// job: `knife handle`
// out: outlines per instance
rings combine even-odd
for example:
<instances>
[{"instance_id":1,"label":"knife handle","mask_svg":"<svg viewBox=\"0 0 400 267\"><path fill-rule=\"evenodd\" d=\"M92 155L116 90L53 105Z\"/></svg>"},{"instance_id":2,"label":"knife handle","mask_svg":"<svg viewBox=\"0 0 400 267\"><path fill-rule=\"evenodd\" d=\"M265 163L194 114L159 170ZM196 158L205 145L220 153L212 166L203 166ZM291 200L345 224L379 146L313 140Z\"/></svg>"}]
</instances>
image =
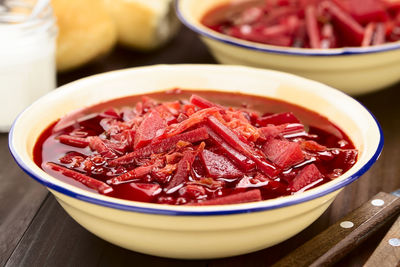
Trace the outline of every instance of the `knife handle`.
<instances>
[{"instance_id":1,"label":"knife handle","mask_svg":"<svg viewBox=\"0 0 400 267\"><path fill-rule=\"evenodd\" d=\"M339 260L353 249L359 245L368 237L372 234L388 220L400 212L400 198L384 192L380 192L368 201L355 210L344 217L324 231L296 249L291 253L272 266L276 267L287 266L328 266L332 265Z\"/></svg>"},{"instance_id":2,"label":"knife handle","mask_svg":"<svg viewBox=\"0 0 400 267\"><path fill-rule=\"evenodd\" d=\"M373 267L378 266L382 267L391 266L400 266L400 217L399 217L385 236L374 252L372 254L363 267Z\"/></svg>"}]
</instances>

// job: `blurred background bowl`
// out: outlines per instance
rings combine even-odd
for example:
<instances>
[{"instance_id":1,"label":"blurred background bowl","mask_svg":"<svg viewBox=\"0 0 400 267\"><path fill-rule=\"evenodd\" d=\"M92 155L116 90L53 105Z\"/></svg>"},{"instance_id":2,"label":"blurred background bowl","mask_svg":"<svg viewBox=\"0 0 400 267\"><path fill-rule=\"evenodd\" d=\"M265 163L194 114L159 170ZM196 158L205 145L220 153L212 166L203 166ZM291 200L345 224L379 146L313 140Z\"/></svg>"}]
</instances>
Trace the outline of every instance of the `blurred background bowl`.
<instances>
[{"instance_id":1,"label":"blurred background bowl","mask_svg":"<svg viewBox=\"0 0 400 267\"><path fill-rule=\"evenodd\" d=\"M293 75L279 72L240 66L206 65L160 65L115 71L85 78L63 86L41 98L23 112L14 123L9 136L9 148L18 165L34 179L46 186L69 215L90 232L112 243L131 250L158 256L187 259L226 257L247 253L268 247L290 238L314 222L329 206L342 188L355 180L370 168L380 154L383 144L383 138L379 125L371 114L360 103L343 93L328 86ZM359 154L356 164L343 175L332 181L302 193L258 202L231 205L213 206L180 206L164 205L131 201L113 198L88 191L66 183L49 175L36 165L33 160L33 148L39 136L49 125L63 116L75 110L113 99L131 95L140 95L177 87L193 90L214 90L224 92L239 92L251 95L263 96L292 103L316 112L326 117L344 131L353 142Z\"/></svg>"},{"instance_id":2,"label":"blurred background bowl","mask_svg":"<svg viewBox=\"0 0 400 267\"><path fill-rule=\"evenodd\" d=\"M368 47L350 47L331 49L313 49L276 46L252 42L228 36L214 31L199 22L207 12L217 7L236 0L175 0L176 8L179 19L192 30L198 33L216 59L221 63L228 64L243 65L284 71L322 82L352 95L357 95L381 89L400 81L400 41L386 44Z\"/></svg>"}]
</instances>

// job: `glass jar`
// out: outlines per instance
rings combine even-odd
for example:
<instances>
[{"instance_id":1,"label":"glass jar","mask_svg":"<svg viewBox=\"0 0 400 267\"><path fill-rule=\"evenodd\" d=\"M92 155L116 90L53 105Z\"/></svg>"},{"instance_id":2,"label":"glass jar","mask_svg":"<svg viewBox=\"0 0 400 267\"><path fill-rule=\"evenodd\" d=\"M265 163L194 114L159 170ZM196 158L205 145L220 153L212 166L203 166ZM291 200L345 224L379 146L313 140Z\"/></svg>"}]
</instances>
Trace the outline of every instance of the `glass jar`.
<instances>
[{"instance_id":1,"label":"glass jar","mask_svg":"<svg viewBox=\"0 0 400 267\"><path fill-rule=\"evenodd\" d=\"M42 5L43 0L34 1L10 0L0 1L0 106L0 132L8 132L12 123L19 113L39 97L55 88L56 84L56 78L55 55L57 30L51 7L49 1L44 0L46 4ZM36 10L32 13L37 2L41 2L42 8Z\"/></svg>"}]
</instances>

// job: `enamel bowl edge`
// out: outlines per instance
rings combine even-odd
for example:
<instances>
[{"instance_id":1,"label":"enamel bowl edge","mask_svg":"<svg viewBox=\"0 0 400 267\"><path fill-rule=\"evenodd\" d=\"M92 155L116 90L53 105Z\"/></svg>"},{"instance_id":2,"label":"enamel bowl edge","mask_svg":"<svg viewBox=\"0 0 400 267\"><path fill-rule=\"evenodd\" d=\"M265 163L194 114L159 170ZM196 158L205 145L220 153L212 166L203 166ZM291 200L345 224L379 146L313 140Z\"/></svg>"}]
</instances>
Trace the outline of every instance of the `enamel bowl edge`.
<instances>
[{"instance_id":1,"label":"enamel bowl edge","mask_svg":"<svg viewBox=\"0 0 400 267\"><path fill-rule=\"evenodd\" d=\"M352 95L358 95L382 89L400 81L400 41L369 47L349 47L333 49L311 49L284 47L255 43L228 36L211 30L200 23L201 18L210 10L225 3L231 2L234 0L205 0L201 1L191 0L175 0L177 14L182 23L199 35L219 63L240 65L284 71L322 82Z\"/></svg>"},{"instance_id":2,"label":"enamel bowl edge","mask_svg":"<svg viewBox=\"0 0 400 267\"><path fill-rule=\"evenodd\" d=\"M41 98L24 111L15 122L9 135L9 148L18 165L33 178L47 187L55 196L64 209L81 225L96 235L112 243L131 250L158 256L187 259L211 258L232 256L251 252L271 246L289 238L302 230L318 218L328 207L343 187L355 180L372 166L378 158L383 146L383 138L380 127L374 117L359 103L345 94L322 84L289 74L278 72L239 66L197 65L159 65L147 67L135 68L111 72L88 77L63 86ZM279 99L305 107L324 115L346 132L360 152L358 162L347 172L337 179L314 189L292 196L252 203L220 206L198 207L183 207L126 201L96 194L67 184L52 177L41 170L32 160L32 150L37 138L47 125L69 112L107 100L130 95L146 93L170 89L177 87L194 90L206 89L230 92L239 92Z\"/></svg>"}]
</instances>

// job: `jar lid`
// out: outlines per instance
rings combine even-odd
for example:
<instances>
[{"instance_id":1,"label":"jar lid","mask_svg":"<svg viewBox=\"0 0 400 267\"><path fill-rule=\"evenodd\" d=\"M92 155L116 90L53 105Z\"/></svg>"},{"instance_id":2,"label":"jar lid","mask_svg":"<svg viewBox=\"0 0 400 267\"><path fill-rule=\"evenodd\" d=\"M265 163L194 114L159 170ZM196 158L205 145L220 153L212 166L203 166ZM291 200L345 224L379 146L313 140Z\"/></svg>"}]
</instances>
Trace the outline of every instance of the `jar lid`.
<instances>
[{"instance_id":1,"label":"jar lid","mask_svg":"<svg viewBox=\"0 0 400 267\"><path fill-rule=\"evenodd\" d=\"M0 24L14 24L26 22L29 19L33 19L31 15L34 8L38 2L43 2L45 1L37 0L30 1L28 0L4 0L0 2Z\"/></svg>"},{"instance_id":2,"label":"jar lid","mask_svg":"<svg viewBox=\"0 0 400 267\"><path fill-rule=\"evenodd\" d=\"M20 38L22 36L27 37L37 35L38 32L46 32L50 31L55 34L56 32L55 22L53 16L53 12L50 4L50 0L0 0L0 35L7 36L6 41L12 41L16 38Z\"/></svg>"}]
</instances>

